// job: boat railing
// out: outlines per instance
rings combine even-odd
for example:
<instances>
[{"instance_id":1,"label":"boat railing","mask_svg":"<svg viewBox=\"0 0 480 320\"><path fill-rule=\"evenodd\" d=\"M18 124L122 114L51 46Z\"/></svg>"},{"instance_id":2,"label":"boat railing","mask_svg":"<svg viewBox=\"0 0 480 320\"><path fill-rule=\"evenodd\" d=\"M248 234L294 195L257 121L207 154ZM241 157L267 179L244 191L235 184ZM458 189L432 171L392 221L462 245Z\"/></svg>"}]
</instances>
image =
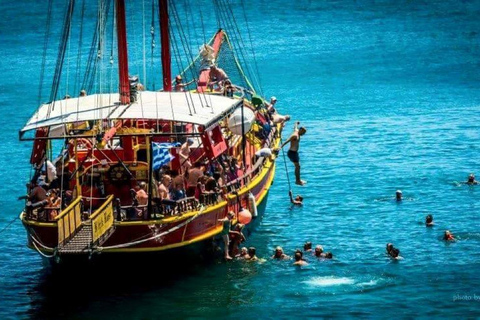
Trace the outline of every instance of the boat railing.
<instances>
[{"instance_id":1,"label":"boat railing","mask_svg":"<svg viewBox=\"0 0 480 320\"><path fill-rule=\"evenodd\" d=\"M114 215L113 202L114 196L110 195L107 199L90 217L91 222L92 240L92 245L97 245L102 242L102 238L108 235L109 232L114 225Z\"/></svg>"},{"instance_id":2,"label":"boat railing","mask_svg":"<svg viewBox=\"0 0 480 320\"><path fill-rule=\"evenodd\" d=\"M229 193L237 190L248 183L254 177L260 173L264 166L266 158L264 157L258 157L254 165L244 174L240 177L236 178L236 179L229 182L225 185ZM272 130L269 135L263 147L268 148L272 147L272 144L274 140L276 132L276 128L272 128Z\"/></svg>"},{"instance_id":3,"label":"boat railing","mask_svg":"<svg viewBox=\"0 0 480 320\"><path fill-rule=\"evenodd\" d=\"M57 223L58 235L58 245L61 246L65 245L76 233L82 225L82 210L83 202L81 196L77 198L54 219Z\"/></svg>"}]
</instances>

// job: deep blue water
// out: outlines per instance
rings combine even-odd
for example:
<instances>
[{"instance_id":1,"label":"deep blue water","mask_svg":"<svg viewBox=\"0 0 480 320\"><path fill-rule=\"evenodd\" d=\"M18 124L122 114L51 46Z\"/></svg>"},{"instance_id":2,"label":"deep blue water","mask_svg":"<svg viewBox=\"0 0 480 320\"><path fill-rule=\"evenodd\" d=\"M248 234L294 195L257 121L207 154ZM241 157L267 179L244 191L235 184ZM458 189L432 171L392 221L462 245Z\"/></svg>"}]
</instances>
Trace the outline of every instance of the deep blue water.
<instances>
[{"instance_id":1,"label":"deep blue water","mask_svg":"<svg viewBox=\"0 0 480 320\"><path fill-rule=\"evenodd\" d=\"M86 275L57 276L42 264L39 256L25 247L26 235L18 219L0 235L0 318L146 319L159 318L284 318L346 316L383 317L387 316L464 318L480 316L480 225L478 221L480 189L460 184L472 172L480 173L480 72L480 1L244 1L264 95L278 97L278 109L300 121L308 130L301 143L302 177L309 181L306 187L293 186L294 192L305 196L305 206L291 209L288 200L288 187L283 158L278 161L275 182L270 192L265 215L257 230L247 239L267 261L263 264L214 262L177 275L152 273L151 277L145 275L153 266L142 266L124 271L123 278L93 281ZM0 82L3 138L0 147L0 205L3 209L0 219L2 229L20 213L23 204L15 199L22 194L30 171L28 161L31 144L18 142L17 132L37 107L46 3L21 3L2 0L0 6L1 77ZM320 262L309 259L310 265L302 269L294 268L290 262L278 262L267 259L280 244L290 255L306 241L322 245L334 254L334 260ZM400 249L403 261L391 261L383 254L386 242L392 242ZM459 237L458 242L446 244L440 239L446 228ZM428 212L434 215L436 226L427 230L422 223ZM47 65L53 67L57 45L57 41L49 50ZM402 189L405 200L398 204L393 199L396 189ZM204 23L208 36L216 30L213 19ZM241 10L240 2L234 1L231 6L233 11ZM286 126L285 137L292 131L293 121ZM75 287L89 290L86 294L74 292ZM87 22L92 24L95 16L87 16ZM294 168L287 162L290 178ZM61 12L63 5L54 9Z\"/></svg>"}]
</instances>

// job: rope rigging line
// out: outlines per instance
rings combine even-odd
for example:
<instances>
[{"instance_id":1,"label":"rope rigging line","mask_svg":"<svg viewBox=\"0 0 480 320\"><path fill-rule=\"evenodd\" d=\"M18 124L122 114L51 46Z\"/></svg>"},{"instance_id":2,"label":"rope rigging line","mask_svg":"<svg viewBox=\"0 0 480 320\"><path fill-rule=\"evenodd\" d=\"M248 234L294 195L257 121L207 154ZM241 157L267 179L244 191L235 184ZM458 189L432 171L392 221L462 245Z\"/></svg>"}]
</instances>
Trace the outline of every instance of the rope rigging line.
<instances>
[{"instance_id":1,"label":"rope rigging line","mask_svg":"<svg viewBox=\"0 0 480 320\"><path fill-rule=\"evenodd\" d=\"M77 56L77 71L74 83L74 92L77 93L84 88L78 88L78 85L80 81L80 77L81 63L82 60L81 57L83 42L83 36L85 8L85 0L83 0L82 3L80 22L79 35L78 49ZM77 114L78 112L78 104L77 106Z\"/></svg>"},{"instance_id":2,"label":"rope rigging line","mask_svg":"<svg viewBox=\"0 0 480 320\"><path fill-rule=\"evenodd\" d=\"M149 238L140 240L112 246L104 247L98 247L96 248L98 251L114 249L125 248L140 244L149 241L157 239L177 230L186 225L192 221L197 217L204 211L206 207L202 205L202 206L198 212L194 216L182 223L166 231Z\"/></svg>"},{"instance_id":3,"label":"rope rigging line","mask_svg":"<svg viewBox=\"0 0 480 320\"><path fill-rule=\"evenodd\" d=\"M71 24L75 0L70 0L66 11L64 21L64 25L58 51L56 67L55 68L54 77L52 83L52 88L50 97L50 101L52 101L52 103L48 109L47 113L47 117L49 117L52 110L54 110L56 100L60 84L60 81L63 68L63 63L65 58L66 48L71 28Z\"/></svg>"},{"instance_id":4,"label":"rope rigging line","mask_svg":"<svg viewBox=\"0 0 480 320\"><path fill-rule=\"evenodd\" d=\"M287 168L287 163L284 150L283 149L282 147L282 152L285 168L286 175L288 184L289 185L289 189L290 191L292 190L290 181L289 177L288 166ZM280 139L280 143L282 143L282 139Z\"/></svg>"},{"instance_id":5,"label":"rope rigging line","mask_svg":"<svg viewBox=\"0 0 480 320\"><path fill-rule=\"evenodd\" d=\"M45 73L45 69L47 50L49 42L49 38L51 22L52 18L52 6L53 0L49 0L48 5L48 10L46 24L46 30L44 39L43 50L43 54L41 67L40 78L39 88L38 99L38 103L39 107L41 105L44 77ZM38 114L37 112L37 116L38 118Z\"/></svg>"},{"instance_id":6,"label":"rope rigging line","mask_svg":"<svg viewBox=\"0 0 480 320\"><path fill-rule=\"evenodd\" d=\"M4 232L8 227L14 223L12 222L16 222L14 221L20 218L18 217L16 217L8 223L0 232L0 234Z\"/></svg>"}]
</instances>

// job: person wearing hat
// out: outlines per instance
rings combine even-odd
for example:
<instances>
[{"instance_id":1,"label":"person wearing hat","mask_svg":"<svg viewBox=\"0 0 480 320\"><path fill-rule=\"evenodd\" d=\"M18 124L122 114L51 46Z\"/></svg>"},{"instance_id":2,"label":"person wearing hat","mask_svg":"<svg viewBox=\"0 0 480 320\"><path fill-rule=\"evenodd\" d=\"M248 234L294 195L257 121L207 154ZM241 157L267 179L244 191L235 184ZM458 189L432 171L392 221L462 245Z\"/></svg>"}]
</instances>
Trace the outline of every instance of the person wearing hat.
<instances>
[{"instance_id":1,"label":"person wearing hat","mask_svg":"<svg viewBox=\"0 0 480 320\"><path fill-rule=\"evenodd\" d=\"M184 171L186 171L190 168L193 167L189 158L191 153L191 149L190 148L194 143L194 142L193 138L188 138L186 142L182 145L179 151L181 165Z\"/></svg>"},{"instance_id":2,"label":"person wearing hat","mask_svg":"<svg viewBox=\"0 0 480 320\"><path fill-rule=\"evenodd\" d=\"M183 79L181 75L177 75L175 79L174 87L174 91L179 92L184 92L186 87L195 81L195 79L193 79L190 81L186 83L183 83Z\"/></svg>"}]
</instances>

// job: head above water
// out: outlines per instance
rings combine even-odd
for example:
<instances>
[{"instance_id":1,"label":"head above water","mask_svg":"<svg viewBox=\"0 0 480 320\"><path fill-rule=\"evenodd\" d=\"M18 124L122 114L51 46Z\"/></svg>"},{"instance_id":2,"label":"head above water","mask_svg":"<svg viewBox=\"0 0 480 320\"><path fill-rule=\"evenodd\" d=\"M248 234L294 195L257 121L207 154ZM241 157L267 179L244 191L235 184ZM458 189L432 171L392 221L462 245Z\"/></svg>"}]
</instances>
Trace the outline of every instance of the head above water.
<instances>
[{"instance_id":1,"label":"head above water","mask_svg":"<svg viewBox=\"0 0 480 320\"><path fill-rule=\"evenodd\" d=\"M402 200L403 195L401 190L397 190L396 193L396 199L398 200Z\"/></svg>"},{"instance_id":2,"label":"head above water","mask_svg":"<svg viewBox=\"0 0 480 320\"><path fill-rule=\"evenodd\" d=\"M306 242L304 245L304 251L311 250L312 248L312 243L310 242Z\"/></svg>"},{"instance_id":3,"label":"head above water","mask_svg":"<svg viewBox=\"0 0 480 320\"><path fill-rule=\"evenodd\" d=\"M430 223L433 222L433 216L430 214L426 216L426 223Z\"/></svg>"},{"instance_id":4,"label":"head above water","mask_svg":"<svg viewBox=\"0 0 480 320\"><path fill-rule=\"evenodd\" d=\"M295 255L295 261L300 261L302 259L302 255L301 252L296 252Z\"/></svg>"},{"instance_id":5,"label":"head above water","mask_svg":"<svg viewBox=\"0 0 480 320\"><path fill-rule=\"evenodd\" d=\"M251 257L255 256L256 252L256 248L254 247L249 247L248 249L248 253Z\"/></svg>"},{"instance_id":6,"label":"head above water","mask_svg":"<svg viewBox=\"0 0 480 320\"><path fill-rule=\"evenodd\" d=\"M321 245L317 245L315 248L315 255L318 256L323 253L323 247Z\"/></svg>"},{"instance_id":7,"label":"head above water","mask_svg":"<svg viewBox=\"0 0 480 320\"><path fill-rule=\"evenodd\" d=\"M468 178L468 182L474 182L475 180L475 175L472 173L471 173Z\"/></svg>"}]
</instances>

